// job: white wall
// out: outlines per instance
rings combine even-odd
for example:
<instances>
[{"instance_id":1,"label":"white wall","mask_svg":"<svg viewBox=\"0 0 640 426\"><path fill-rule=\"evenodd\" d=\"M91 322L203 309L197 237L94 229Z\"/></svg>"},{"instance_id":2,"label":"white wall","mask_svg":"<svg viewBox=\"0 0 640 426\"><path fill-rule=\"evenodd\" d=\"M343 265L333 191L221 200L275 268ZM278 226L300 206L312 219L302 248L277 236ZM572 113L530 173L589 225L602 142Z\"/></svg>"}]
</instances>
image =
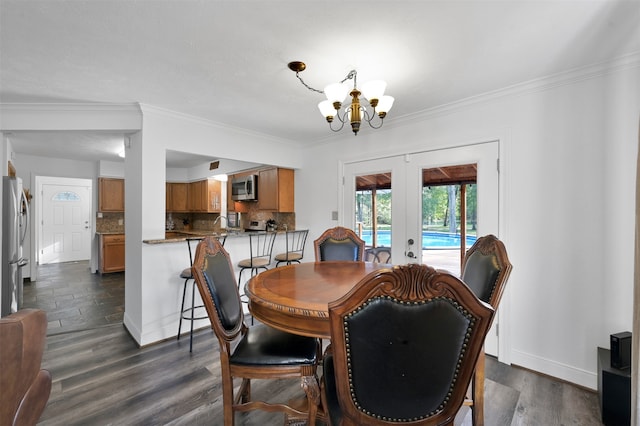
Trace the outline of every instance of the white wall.
<instances>
[{"instance_id":1,"label":"white wall","mask_svg":"<svg viewBox=\"0 0 640 426\"><path fill-rule=\"evenodd\" d=\"M308 160L297 174L296 191L296 217L300 223L310 225L310 241L337 222L331 220L330 212L339 208L338 164L343 161L458 145L497 138L501 147L501 236L514 266L502 307L508 310L510 351L506 358L519 365L596 389L596 346L609 347L609 334L631 329L633 272L635 168L638 119L640 115L640 60L632 64L614 69L603 69L588 75L578 74L525 86L504 94L494 94L485 101L475 100L448 106L396 126L391 118L380 131L363 127L356 138L347 131L333 143L309 147L304 156Z\"/></svg>"}]
</instances>

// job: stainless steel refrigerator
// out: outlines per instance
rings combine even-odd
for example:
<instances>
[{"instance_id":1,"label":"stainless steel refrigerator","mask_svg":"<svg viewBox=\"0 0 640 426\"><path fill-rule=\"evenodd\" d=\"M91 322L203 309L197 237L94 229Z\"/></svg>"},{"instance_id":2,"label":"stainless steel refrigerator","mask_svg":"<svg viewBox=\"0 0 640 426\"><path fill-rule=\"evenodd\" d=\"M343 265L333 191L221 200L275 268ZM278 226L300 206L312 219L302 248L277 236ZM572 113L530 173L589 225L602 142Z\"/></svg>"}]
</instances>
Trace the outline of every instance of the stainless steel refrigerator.
<instances>
[{"instance_id":1,"label":"stainless steel refrigerator","mask_svg":"<svg viewBox=\"0 0 640 426\"><path fill-rule=\"evenodd\" d=\"M18 311L22 306L22 293L23 289L22 268L28 264L28 260L24 258L22 249L27 233L27 229L29 222L29 205L23 190L21 179L16 177L3 176L2 248L2 270L0 316L5 316Z\"/></svg>"}]
</instances>

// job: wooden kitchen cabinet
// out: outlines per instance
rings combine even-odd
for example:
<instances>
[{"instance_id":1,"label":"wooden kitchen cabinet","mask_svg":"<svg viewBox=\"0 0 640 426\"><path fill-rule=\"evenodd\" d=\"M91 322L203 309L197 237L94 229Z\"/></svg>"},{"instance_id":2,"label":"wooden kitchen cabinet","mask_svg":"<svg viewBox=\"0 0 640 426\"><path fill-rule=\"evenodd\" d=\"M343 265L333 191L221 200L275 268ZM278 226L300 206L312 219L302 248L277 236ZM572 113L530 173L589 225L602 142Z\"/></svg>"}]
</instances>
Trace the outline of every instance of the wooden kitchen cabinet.
<instances>
[{"instance_id":1,"label":"wooden kitchen cabinet","mask_svg":"<svg viewBox=\"0 0 640 426\"><path fill-rule=\"evenodd\" d=\"M120 272L125 270L125 234L109 234L107 235L100 235L100 262L99 269L100 273Z\"/></svg>"},{"instance_id":2,"label":"wooden kitchen cabinet","mask_svg":"<svg viewBox=\"0 0 640 426\"><path fill-rule=\"evenodd\" d=\"M188 195L189 183L172 183L166 182L166 212L189 212Z\"/></svg>"},{"instance_id":3,"label":"wooden kitchen cabinet","mask_svg":"<svg viewBox=\"0 0 640 426\"><path fill-rule=\"evenodd\" d=\"M213 179L207 179L199 181L188 183L188 189L189 211L196 212L219 213L221 209L222 200L221 197L221 185L220 181Z\"/></svg>"},{"instance_id":4,"label":"wooden kitchen cabinet","mask_svg":"<svg viewBox=\"0 0 640 426\"><path fill-rule=\"evenodd\" d=\"M114 178L99 178L98 182L99 186L99 199L98 212L124 212L125 196L124 198L125 188L124 179Z\"/></svg>"},{"instance_id":5,"label":"wooden kitchen cabinet","mask_svg":"<svg viewBox=\"0 0 640 426\"><path fill-rule=\"evenodd\" d=\"M290 169L276 168L262 169L258 173L258 201L257 208L261 210L266 210L280 212L294 212L294 170Z\"/></svg>"}]
</instances>

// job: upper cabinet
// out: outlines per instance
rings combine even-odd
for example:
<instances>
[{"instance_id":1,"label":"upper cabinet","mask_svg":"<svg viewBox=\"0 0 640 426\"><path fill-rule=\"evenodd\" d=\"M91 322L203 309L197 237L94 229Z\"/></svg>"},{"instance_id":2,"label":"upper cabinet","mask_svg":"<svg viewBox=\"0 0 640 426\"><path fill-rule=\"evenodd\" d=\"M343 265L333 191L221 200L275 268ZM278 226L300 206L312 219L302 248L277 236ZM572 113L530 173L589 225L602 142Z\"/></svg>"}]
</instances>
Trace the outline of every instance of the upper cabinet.
<instances>
[{"instance_id":1,"label":"upper cabinet","mask_svg":"<svg viewBox=\"0 0 640 426\"><path fill-rule=\"evenodd\" d=\"M124 179L112 178L98 178L99 190L99 199L98 212L124 212L125 199L124 194L125 189L124 184Z\"/></svg>"},{"instance_id":2,"label":"upper cabinet","mask_svg":"<svg viewBox=\"0 0 640 426\"><path fill-rule=\"evenodd\" d=\"M193 212L200 212L211 213L220 212L222 202L221 197L221 182L214 179L199 180L201 181L192 182L188 184L188 211Z\"/></svg>"},{"instance_id":3,"label":"upper cabinet","mask_svg":"<svg viewBox=\"0 0 640 426\"><path fill-rule=\"evenodd\" d=\"M220 181L213 179L206 179L188 183L166 183L166 212L193 212L220 213L222 201L221 196L221 185Z\"/></svg>"},{"instance_id":4,"label":"upper cabinet","mask_svg":"<svg viewBox=\"0 0 640 426\"><path fill-rule=\"evenodd\" d=\"M294 212L294 170L273 167L256 170L248 171L233 176L229 176L228 187L228 211L247 212L251 209L255 209L275 212L288 213ZM242 177L249 174L258 174L257 187L257 203L249 202L234 202L231 198L231 181L233 177Z\"/></svg>"},{"instance_id":5,"label":"upper cabinet","mask_svg":"<svg viewBox=\"0 0 640 426\"><path fill-rule=\"evenodd\" d=\"M294 212L294 170L278 168L271 168L258 171L258 197L257 208L260 210L266 210L280 212Z\"/></svg>"},{"instance_id":6,"label":"upper cabinet","mask_svg":"<svg viewBox=\"0 0 640 426\"><path fill-rule=\"evenodd\" d=\"M189 183L172 183L166 182L166 211L171 212L189 212L188 193Z\"/></svg>"}]
</instances>

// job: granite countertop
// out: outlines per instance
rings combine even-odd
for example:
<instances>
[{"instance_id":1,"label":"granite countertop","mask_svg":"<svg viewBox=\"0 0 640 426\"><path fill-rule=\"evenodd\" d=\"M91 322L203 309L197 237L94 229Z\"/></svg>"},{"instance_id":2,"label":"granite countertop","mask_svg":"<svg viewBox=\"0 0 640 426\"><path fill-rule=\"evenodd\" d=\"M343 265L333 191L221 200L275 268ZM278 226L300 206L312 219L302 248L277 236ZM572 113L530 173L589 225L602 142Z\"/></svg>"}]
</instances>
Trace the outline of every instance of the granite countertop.
<instances>
[{"instance_id":1,"label":"granite countertop","mask_svg":"<svg viewBox=\"0 0 640 426\"><path fill-rule=\"evenodd\" d=\"M211 231L181 231L166 231L164 239L159 239L143 240L143 243L150 244L159 244L179 242L185 241L188 238L194 238L210 236L214 236L230 238L243 238L255 233L265 233L268 231L233 231L229 232L225 231L219 233ZM273 231L277 233L283 233L286 231Z\"/></svg>"},{"instance_id":2,"label":"granite countertop","mask_svg":"<svg viewBox=\"0 0 640 426\"><path fill-rule=\"evenodd\" d=\"M96 235L123 235L125 234L124 231L95 231Z\"/></svg>"}]
</instances>

